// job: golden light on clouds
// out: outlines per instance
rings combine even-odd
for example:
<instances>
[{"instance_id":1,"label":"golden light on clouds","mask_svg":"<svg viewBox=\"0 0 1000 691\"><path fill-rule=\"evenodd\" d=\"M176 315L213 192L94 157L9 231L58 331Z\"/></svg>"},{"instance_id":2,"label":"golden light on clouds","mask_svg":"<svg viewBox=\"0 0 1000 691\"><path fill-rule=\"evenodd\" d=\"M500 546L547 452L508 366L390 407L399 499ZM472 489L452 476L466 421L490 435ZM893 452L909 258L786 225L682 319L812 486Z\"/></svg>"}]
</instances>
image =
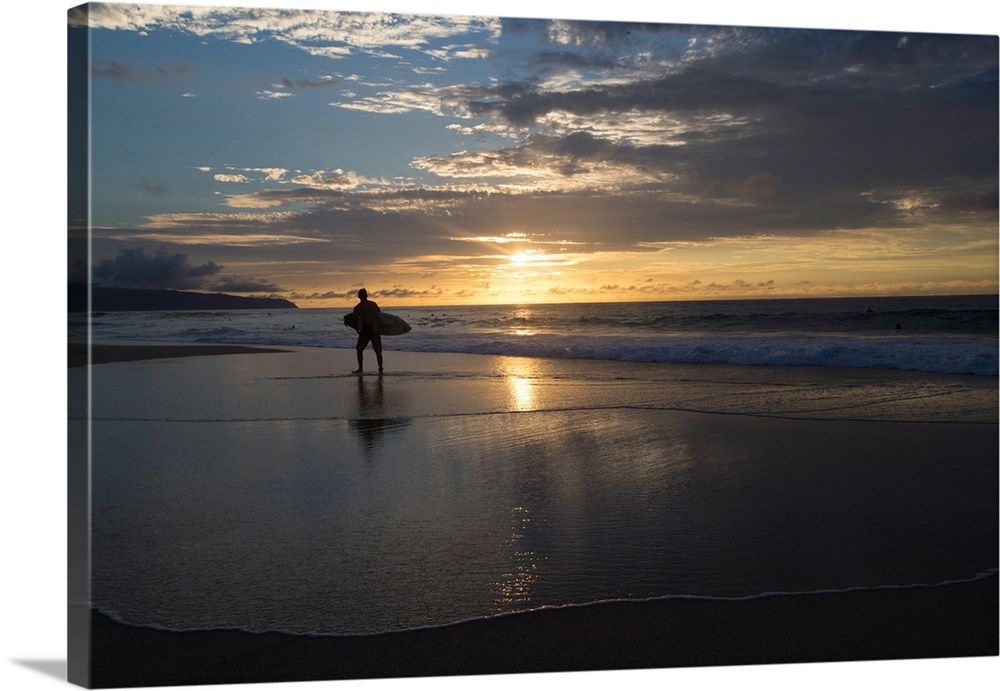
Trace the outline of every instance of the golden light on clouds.
<instances>
[{"instance_id":1,"label":"golden light on clouds","mask_svg":"<svg viewBox=\"0 0 1000 691\"><path fill-rule=\"evenodd\" d=\"M423 278L414 274L413 282L428 291L433 285L439 291L425 299L415 297L412 304L445 304L463 299L487 304L692 299L722 299L748 297L845 296L876 292L882 294L987 293L995 288L997 238L980 233L941 228L938 239L915 231L877 231L871 229L794 238L771 235L651 244L636 251L547 252L544 246L534 247L531 233L461 239L497 246L514 246L516 251L454 257L416 257L408 262L427 271ZM961 266L967 273L962 279L949 278Z\"/></svg>"},{"instance_id":2,"label":"golden light on clouds","mask_svg":"<svg viewBox=\"0 0 1000 691\"><path fill-rule=\"evenodd\" d=\"M454 236L483 252L454 255L419 255L389 265L361 264L357 271L376 296L382 290L391 303L400 305L493 304L520 304L572 302L684 300L813 296L826 297L861 295L987 293L995 290L998 245L996 236L961 228L942 228L931 234L906 229L841 231L815 236L790 237L767 234L696 241L652 243L626 250L567 248L554 251L527 231L494 236ZM284 283L296 286L299 305L312 307L341 306L354 285L348 279L319 292L316 286L330 286L330 274L323 262L313 262L282 273ZM316 293L323 295L306 301L300 296ZM404 293L392 287L402 284L410 290Z\"/></svg>"},{"instance_id":3,"label":"golden light on clouds","mask_svg":"<svg viewBox=\"0 0 1000 691\"><path fill-rule=\"evenodd\" d=\"M512 265L517 266L537 265L546 261L546 256L537 250L528 250L521 252L517 252L510 256L509 260Z\"/></svg>"}]
</instances>

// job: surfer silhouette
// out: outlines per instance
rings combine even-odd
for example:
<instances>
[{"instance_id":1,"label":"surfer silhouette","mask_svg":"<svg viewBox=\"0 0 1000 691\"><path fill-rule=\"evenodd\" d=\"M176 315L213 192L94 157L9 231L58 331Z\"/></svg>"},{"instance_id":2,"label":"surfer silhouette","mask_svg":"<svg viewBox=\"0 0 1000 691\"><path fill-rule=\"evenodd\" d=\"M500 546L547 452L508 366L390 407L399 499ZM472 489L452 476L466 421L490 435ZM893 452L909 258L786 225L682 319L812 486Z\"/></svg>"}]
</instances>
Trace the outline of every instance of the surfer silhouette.
<instances>
[{"instance_id":1,"label":"surfer silhouette","mask_svg":"<svg viewBox=\"0 0 1000 691\"><path fill-rule=\"evenodd\" d=\"M353 311L356 316L356 328L359 334L356 346L358 369L353 372L357 374L363 374L363 364L364 350L370 342L376 355L379 373L383 372L383 360L379 317L380 307L373 301L369 300L366 289L361 288L358 292L359 303L354 307Z\"/></svg>"}]
</instances>

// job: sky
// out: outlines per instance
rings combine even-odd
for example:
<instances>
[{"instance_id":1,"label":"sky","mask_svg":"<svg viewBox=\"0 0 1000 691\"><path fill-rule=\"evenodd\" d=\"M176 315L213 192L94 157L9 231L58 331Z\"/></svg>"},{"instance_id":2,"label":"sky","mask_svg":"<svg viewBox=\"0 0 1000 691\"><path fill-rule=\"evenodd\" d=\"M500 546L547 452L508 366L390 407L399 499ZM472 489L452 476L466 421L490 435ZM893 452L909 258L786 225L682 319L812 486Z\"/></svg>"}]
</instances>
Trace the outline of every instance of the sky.
<instances>
[{"instance_id":1,"label":"sky","mask_svg":"<svg viewBox=\"0 0 1000 691\"><path fill-rule=\"evenodd\" d=\"M96 284L283 297L302 307L341 307L363 286L380 302L399 305L614 301L916 294L995 293L998 288L998 37L900 30L817 29L464 15L217 7L93 4L88 17L70 12L70 39L90 33L90 55L67 78L90 92L90 207L72 195L67 213L72 247L90 231L90 254L70 253L70 281L90 275ZM85 179L86 168L71 168L71 180Z\"/></svg>"}]
</instances>

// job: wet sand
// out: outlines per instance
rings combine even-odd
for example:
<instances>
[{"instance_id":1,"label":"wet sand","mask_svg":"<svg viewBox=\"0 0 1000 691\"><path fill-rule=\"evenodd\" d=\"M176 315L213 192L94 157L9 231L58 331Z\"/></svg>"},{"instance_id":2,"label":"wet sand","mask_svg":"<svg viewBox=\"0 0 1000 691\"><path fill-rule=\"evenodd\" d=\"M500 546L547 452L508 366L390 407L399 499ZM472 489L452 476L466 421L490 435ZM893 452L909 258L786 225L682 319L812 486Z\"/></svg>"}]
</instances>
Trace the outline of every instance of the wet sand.
<instances>
[{"instance_id":1,"label":"wet sand","mask_svg":"<svg viewBox=\"0 0 1000 691\"><path fill-rule=\"evenodd\" d=\"M939 586L761 597L747 600L676 599L551 609L414 631L368 636L313 636L216 630L181 633L120 624L84 607L70 608L73 645L91 640L91 685L99 687L403 677L945 657L997 656L998 652L998 585L996 575L971 582ZM614 405L637 411L657 410L808 420L813 427L826 421L934 423L941 432L937 453L996 459L996 378L940 376L903 372L876 372L782 368L664 367L585 362L542 362L524 359L386 352L386 377L352 377L353 352L321 349L143 345L93 348L94 419L129 425L168 421L347 420L360 424L358 435L380 434L377 422L444 416L471 416L484 431L492 415L534 411L591 411ZM83 401L70 395L70 430L87 420ZM84 368L71 369L71 392L80 390ZM221 357L187 358L212 353Z\"/></svg>"}]
</instances>

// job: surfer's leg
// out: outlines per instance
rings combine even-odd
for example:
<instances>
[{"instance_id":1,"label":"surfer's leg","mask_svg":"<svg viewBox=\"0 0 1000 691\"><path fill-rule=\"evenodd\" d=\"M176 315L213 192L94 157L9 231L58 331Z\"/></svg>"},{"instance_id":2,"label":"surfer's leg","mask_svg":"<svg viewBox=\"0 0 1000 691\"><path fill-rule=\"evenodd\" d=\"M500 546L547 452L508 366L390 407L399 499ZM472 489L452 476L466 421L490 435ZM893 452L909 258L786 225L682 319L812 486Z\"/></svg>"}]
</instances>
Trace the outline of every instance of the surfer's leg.
<instances>
[{"instance_id":1,"label":"surfer's leg","mask_svg":"<svg viewBox=\"0 0 1000 691\"><path fill-rule=\"evenodd\" d=\"M363 370L363 360L364 350L370 340L370 336L366 334L364 329L361 330L356 346L358 368L355 373L361 373Z\"/></svg>"},{"instance_id":2,"label":"surfer's leg","mask_svg":"<svg viewBox=\"0 0 1000 691\"><path fill-rule=\"evenodd\" d=\"M381 372L383 368L383 364L382 347L380 330L377 326L373 329L373 333L371 339L372 345L377 359L379 372Z\"/></svg>"}]
</instances>

